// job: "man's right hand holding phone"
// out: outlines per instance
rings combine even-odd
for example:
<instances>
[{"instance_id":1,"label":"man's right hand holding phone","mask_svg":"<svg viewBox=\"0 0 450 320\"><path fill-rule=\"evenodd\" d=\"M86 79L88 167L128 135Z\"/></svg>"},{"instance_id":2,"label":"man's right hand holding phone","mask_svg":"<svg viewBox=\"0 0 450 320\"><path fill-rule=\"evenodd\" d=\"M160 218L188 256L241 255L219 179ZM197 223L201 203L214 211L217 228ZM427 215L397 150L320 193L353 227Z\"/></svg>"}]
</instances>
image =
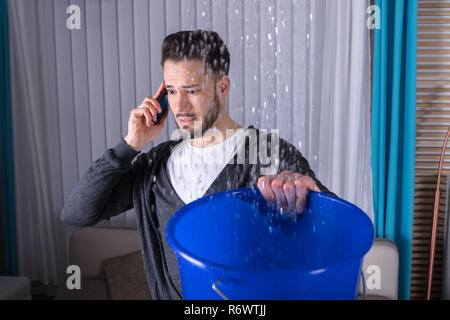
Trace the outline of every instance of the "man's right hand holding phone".
<instances>
[{"instance_id":1,"label":"man's right hand holding phone","mask_svg":"<svg viewBox=\"0 0 450 320\"><path fill-rule=\"evenodd\" d=\"M157 119L157 114L162 112L161 107L157 100L165 88L165 82L163 81L154 97L146 97L141 105L131 111L128 123L128 131L127 135L124 139L127 144L135 150L139 152L144 149L147 144L157 139L163 128L165 120L168 114L167 110L158 125L154 123Z\"/></svg>"}]
</instances>

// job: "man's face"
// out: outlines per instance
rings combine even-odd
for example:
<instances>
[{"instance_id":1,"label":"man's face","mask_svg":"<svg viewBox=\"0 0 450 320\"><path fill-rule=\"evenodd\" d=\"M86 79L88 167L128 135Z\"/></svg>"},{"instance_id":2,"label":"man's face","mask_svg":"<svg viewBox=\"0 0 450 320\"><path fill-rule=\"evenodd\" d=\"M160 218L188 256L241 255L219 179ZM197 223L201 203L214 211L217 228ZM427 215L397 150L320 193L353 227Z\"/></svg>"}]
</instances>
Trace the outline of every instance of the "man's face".
<instances>
[{"instance_id":1,"label":"man's face","mask_svg":"<svg viewBox=\"0 0 450 320\"><path fill-rule=\"evenodd\" d=\"M179 61L167 60L164 65L164 75L165 85L168 91L168 101L179 129L184 129L188 131L193 139L194 137L194 123L197 125L196 130L200 129L199 124L201 124L201 132L196 133L202 135L207 130L212 128L221 115L221 108L219 99L216 90L216 86L214 81L212 75L206 75L204 65L201 60L195 60Z\"/></svg>"}]
</instances>

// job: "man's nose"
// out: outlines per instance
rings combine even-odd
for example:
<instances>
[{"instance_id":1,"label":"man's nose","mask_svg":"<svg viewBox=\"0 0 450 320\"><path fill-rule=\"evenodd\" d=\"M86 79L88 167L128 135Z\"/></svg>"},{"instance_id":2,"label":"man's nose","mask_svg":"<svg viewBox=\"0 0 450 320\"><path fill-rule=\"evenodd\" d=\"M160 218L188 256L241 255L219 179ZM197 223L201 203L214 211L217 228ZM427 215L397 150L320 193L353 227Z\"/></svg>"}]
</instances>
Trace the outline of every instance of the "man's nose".
<instances>
[{"instance_id":1,"label":"man's nose","mask_svg":"<svg viewBox=\"0 0 450 320\"><path fill-rule=\"evenodd\" d=\"M189 101L185 95L183 94L178 94L173 98L175 98L174 105L175 113L180 113L185 112L191 110L191 105Z\"/></svg>"}]
</instances>

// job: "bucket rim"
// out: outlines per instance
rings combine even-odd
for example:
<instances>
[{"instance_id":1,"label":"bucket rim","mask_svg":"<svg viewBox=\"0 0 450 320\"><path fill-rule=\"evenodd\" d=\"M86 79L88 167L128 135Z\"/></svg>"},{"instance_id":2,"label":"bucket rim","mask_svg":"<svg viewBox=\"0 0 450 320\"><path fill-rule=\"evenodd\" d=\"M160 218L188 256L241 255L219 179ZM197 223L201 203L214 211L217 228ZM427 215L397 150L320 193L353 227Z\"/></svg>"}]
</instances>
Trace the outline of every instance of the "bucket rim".
<instances>
[{"instance_id":1,"label":"bucket rim","mask_svg":"<svg viewBox=\"0 0 450 320\"><path fill-rule=\"evenodd\" d=\"M356 261L360 262L371 248L375 239L373 223L364 211L355 205L345 200L325 193L313 191L309 190L308 198L313 194L318 197L326 198L333 201L349 207L353 208L362 213L362 217L370 227L370 234L367 240L351 255L347 256L345 261L343 260L337 262L331 266L321 266L312 268L304 267L281 268L274 270L256 270L250 271L247 269L229 266L215 262L197 255L188 250L179 243L175 238L175 228L178 222L183 216L189 212L189 207L197 206L208 201L210 196L221 197L226 196L227 193L236 192L258 192L262 196L256 186L249 188L243 188L228 190L205 196L187 204L175 212L168 222L166 229L166 240L173 251L179 256L200 268L204 270L223 270L229 273L234 273L250 275L259 274L268 274L292 272L302 272L312 274L319 274L335 268L338 268L355 263Z\"/></svg>"}]
</instances>

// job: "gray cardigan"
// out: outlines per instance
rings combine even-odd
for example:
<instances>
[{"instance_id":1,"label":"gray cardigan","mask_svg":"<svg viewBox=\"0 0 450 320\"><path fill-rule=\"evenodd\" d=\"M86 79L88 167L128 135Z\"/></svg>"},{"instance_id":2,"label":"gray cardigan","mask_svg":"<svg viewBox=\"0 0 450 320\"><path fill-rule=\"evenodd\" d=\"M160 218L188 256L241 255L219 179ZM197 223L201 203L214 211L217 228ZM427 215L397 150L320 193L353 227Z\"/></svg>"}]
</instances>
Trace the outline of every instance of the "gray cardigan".
<instances>
[{"instance_id":1,"label":"gray cardigan","mask_svg":"<svg viewBox=\"0 0 450 320\"><path fill-rule=\"evenodd\" d=\"M66 200L60 218L63 223L80 227L91 226L124 212L134 207L136 213L138 230L148 284L153 299L182 299L182 291L176 256L167 244L165 231L167 223L172 215L185 204L176 193L167 175L166 164L172 150L181 140L171 140L164 142L153 148L149 152L140 154L135 161L131 161L139 154L122 140L113 148L108 149L101 158L96 160L78 182ZM227 190L257 186L257 180L261 176L260 169L265 166L261 164L249 164L249 139L247 136L245 147L245 164L238 164L237 155L224 168L207 191L205 195ZM279 139L279 171L288 170L312 177L322 192L333 194L317 180L307 161L297 149L283 139ZM259 130L250 125L249 128L256 130L258 139L261 135ZM270 136L269 134L268 153L270 155Z\"/></svg>"}]
</instances>

